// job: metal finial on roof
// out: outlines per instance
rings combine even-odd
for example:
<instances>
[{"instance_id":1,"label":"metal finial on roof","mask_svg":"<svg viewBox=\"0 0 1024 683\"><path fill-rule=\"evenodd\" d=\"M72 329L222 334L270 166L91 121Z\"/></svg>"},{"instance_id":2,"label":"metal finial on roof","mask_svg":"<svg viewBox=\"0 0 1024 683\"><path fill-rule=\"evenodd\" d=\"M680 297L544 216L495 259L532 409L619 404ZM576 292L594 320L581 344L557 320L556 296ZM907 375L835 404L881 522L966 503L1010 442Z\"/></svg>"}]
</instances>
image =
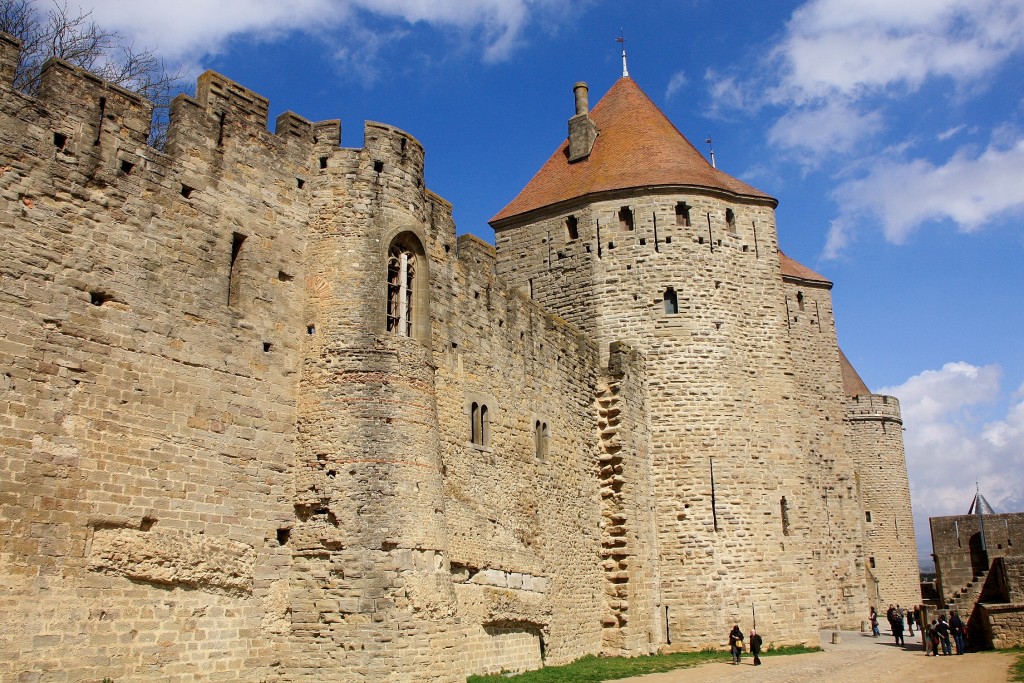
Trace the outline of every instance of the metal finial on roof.
<instances>
[{"instance_id":1,"label":"metal finial on roof","mask_svg":"<svg viewBox=\"0 0 1024 683\"><path fill-rule=\"evenodd\" d=\"M616 42L622 43L622 77L629 77L627 65L627 60L626 56L624 32L620 28L620 36L616 38Z\"/></svg>"},{"instance_id":2,"label":"metal finial on roof","mask_svg":"<svg viewBox=\"0 0 1024 683\"><path fill-rule=\"evenodd\" d=\"M713 141L710 132L705 142L709 145L710 153L710 157L711 163L713 168L716 168L715 156L713 146Z\"/></svg>"}]
</instances>

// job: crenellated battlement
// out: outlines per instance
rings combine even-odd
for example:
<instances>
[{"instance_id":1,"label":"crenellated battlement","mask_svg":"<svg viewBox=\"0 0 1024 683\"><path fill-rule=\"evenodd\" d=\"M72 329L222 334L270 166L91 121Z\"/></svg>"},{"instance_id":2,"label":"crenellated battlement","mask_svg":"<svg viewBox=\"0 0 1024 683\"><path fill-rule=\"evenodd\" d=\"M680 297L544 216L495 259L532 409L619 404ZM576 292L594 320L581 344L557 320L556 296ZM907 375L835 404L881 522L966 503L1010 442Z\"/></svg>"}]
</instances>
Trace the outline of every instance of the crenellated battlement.
<instances>
[{"instance_id":1,"label":"crenellated battlement","mask_svg":"<svg viewBox=\"0 0 1024 683\"><path fill-rule=\"evenodd\" d=\"M866 420L892 421L902 425L902 418L898 399L892 396L873 394L866 394L847 398L847 419L855 421Z\"/></svg>"},{"instance_id":2,"label":"crenellated battlement","mask_svg":"<svg viewBox=\"0 0 1024 683\"><path fill-rule=\"evenodd\" d=\"M283 179L293 183L292 176L306 177L327 169L327 161L341 146L341 122L337 119L313 122L289 110L277 116L273 133L268 129L269 99L212 70L199 75L194 96L180 94L171 102L164 149L158 150L149 146L155 105L136 93L110 83L63 60L51 59L44 65L38 92L32 98L11 89L21 43L8 34L0 34L0 82L8 86L7 96L21 102L20 110L30 101L39 110L40 124L48 127L63 156L90 160L95 173L116 175L120 162L127 160L133 167L143 160L157 178L184 177L183 183L191 188L208 186L210 177L230 173L233 162L281 170ZM412 135L386 124L365 122L365 147L361 152L374 173L400 178L398 185L423 191L424 148Z\"/></svg>"}]
</instances>

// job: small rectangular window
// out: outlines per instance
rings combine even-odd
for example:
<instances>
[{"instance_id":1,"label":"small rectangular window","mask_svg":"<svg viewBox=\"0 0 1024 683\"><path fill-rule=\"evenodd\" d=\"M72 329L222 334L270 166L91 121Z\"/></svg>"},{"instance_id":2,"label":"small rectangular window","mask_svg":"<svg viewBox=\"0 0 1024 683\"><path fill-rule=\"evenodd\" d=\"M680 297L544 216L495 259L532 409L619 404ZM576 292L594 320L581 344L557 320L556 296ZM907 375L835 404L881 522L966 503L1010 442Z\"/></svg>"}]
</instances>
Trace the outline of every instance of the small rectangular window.
<instances>
[{"instance_id":1,"label":"small rectangular window","mask_svg":"<svg viewBox=\"0 0 1024 683\"><path fill-rule=\"evenodd\" d=\"M872 522L872 515L871 511L865 511L865 520L868 524Z\"/></svg>"},{"instance_id":2,"label":"small rectangular window","mask_svg":"<svg viewBox=\"0 0 1024 683\"><path fill-rule=\"evenodd\" d=\"M668 287L665 291L663 297L665 314L670 315L678 314L678 301L677 294L672 287Z\"/></svg>"},{"instance_id":3,"label":"small rectangular window","mask_svg":"<svg viewBox=\"0 0 1024 683\"><path fill-rule=\"evenodd\" d=\"M872 569L876 568L876 562L874 557L869 557L869 565Z\"/></svg>"},{"instance_id":4,"label":"small rectangular window","mask_svg":"<svg viewBox=\"0 0 1024 683\"><path fill-rule=\"evenodd\" d=\"M620 227L629 230L633 230L634 226L633 213L629 206L624 206L619 209L618 215Z\"/></svg>"},{"instance_id":5,"label":"small rectangular window","mask_svg":"<svg viewBox=\"0 0 1024 683\"><path fill-rule=\"evenodd\" d=\"M676 219L676 224L682 226L690 226L690 206L684 202L677 202L675 209Z\"/></svg>"},{"instance_id":6,"label":"small rectangular window","mask_svg":"<svg viewBox=\"0 0 1024 683\"><path fill-rule=\"evenodd\" d=\"M579 238L578 229L578 219L573 215L569 215L565 221L568 238L570 240L575 240Z\"/></svg>"}]
</instances>

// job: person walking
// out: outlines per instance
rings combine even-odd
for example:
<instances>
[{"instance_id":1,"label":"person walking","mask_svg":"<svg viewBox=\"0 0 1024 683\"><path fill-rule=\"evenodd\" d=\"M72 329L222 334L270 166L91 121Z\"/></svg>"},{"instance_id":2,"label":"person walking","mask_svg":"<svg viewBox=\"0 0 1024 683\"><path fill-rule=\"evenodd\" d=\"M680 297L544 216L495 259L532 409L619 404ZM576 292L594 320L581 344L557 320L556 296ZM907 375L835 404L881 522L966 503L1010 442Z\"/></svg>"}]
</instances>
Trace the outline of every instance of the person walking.
<instances>
[{"instance_id":1,"label":"person walking","mask_svg":"<svg viewBox=\"0 0 1024 683\"><path fill-rule=\"evenodd\" d=\"M952 654L950 640L950 628L946 621L944 616L940 615L936 629L941 641L943 655L948 656Z\"/></svg>"},{"instance_id":2,"label":"person walking","mask_svg":"<svg viewBox=\"0 0 1024 683\"><path fill-rule=\"evenodd\" d=\"M949 626L954 639L956 650L956 654L960 655L964 654L966 648L965 643L966 627L956 611L952 611Z\"/></svg>"},{"instance_id":3,"label":"person walking","mask_svg":"<svg viewBox=\"0 0 1024 683\"><path fill-rule=\"evenodd\" d=\"M895 644L899 646L905 646L903 631L903 623L902 616L894 604L890 604L887 614L887 619L890 625Z\"/></svg>"},{"instance_id":4,"label":"person walking","mask_svg":"<svg viewBox=\"0 0 1024 683\"><path fill-rule=\"evenodd\" d=\"M874 607L870 607L869 618L872 629L873 637L877 638L880 636L880 632L877 613Z\"/></svg>"},{"instance_id":5,"label":"person walking","mask_svg":"<svg viewBox=\"0 0 1024 683\"><path fill-rule=\"evenodd\" d=\"M908 608L905 612L905 616L906 620L907 628L910 637L914 637L914 614L913 609Z\"/></svg>"},{"instance_id":6,"label":"person walking","mask_svg":"<svg viewBox=\"0 0 1024 683\"><path fill-rule=\"evenodd\" d=\"M761 661L759 655L763 641L761 636L756 631L756 629L752 629L749 636L750 649L754 659L754 665L757 666L761 665Z\"/></svg>"},{"instance_id":7,"label":"person walking","mask_svg":"<svg viewBox=\"0 0 1024 683\"><path fill-rule=\"evenodd\" d=\"M928 631L928 639L930 643L932 657L939 657L938 647L939 648L940 637L937 628L937 620L933 619Z\"/></svg>"},{"instance_id":8,"label":"person walking","mask_svg":"<svg viewBox=\"0 0 1024 683\"><path fill-rule=\"evenodd\" d=\"M737 623L735 624L729 635L729 643L732 660L732 664L736 665L740 663L741 653L742 652L744 636Z\"/></svg>"}]
</instances>

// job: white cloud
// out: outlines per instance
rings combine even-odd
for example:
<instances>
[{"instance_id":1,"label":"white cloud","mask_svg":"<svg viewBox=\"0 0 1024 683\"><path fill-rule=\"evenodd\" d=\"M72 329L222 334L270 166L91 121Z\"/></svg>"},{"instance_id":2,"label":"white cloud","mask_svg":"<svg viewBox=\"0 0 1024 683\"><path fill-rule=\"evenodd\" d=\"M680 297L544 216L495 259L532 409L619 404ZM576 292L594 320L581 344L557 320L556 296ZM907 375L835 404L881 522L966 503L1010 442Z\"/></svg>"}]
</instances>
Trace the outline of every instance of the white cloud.
<instances>
[{"instance_id":1,"label":"white cloud","mask_svg":"<svg viewBox=\"0 0 1024 683\"><path fill-rule=\"evenodd\" d=\"M667 86L665 96L666 100L670 99L685 86L689 83L684 71L678 71L671 77Z\"/></svg>"},{"instance_id":2,"label":"white cloud","mask_svg":"<svg viewBox=\"0 0 1024 683\"><path fill-rule=\"evenodd\" d=\"M842 102L834 101L819 108L799 109L795 107L777 121L768 133L769 142L775 146L796 150L813 155L820 155L831 152L848 152L854 149L859 140L880 130L883 126L882 115L877 111L862 113Z\"/></svg>"},{"instance_id":3,"label":"white cloud","mask_svg":"<svg viewBox=\"0 0 1024 683\"><path fill-rule=\"evenodd\" d=\"M926 559L930 544L927 518L935 516L966 514L977 486L998 512L1018 512L1024 509L1024 403L1019 394L1000 419L986 422L980 415L999 407L1001 370L997 365L978 366L965 362L946 363L941 369L922 372L898 386L882 388L879 392L899 397L905 428L905 451L910 478L918 545Z\"/></svg>"},{"instance_id":4,"label":"white cloud","mask_svg":"<svg viewBox=\"0 0 1024 683\"><path fill-rule=\"evenodd\" d=\"M953 137L963 130L966 127L962 124L957 126L950 128L937 134L936 137L939 141L945 141Z\"/></svg>"},{"instance_id":5,"label":"white cloud","mask_svg":"<svg viewBox=\"0 0 1024 683\"><path fill-rule=\"evenodd\" d=\"M783 64L783 77L771 96L777 101L800 104L838 95L857 98L875 91L895 86L912 90L918 88L928 77L945 76L962 83L978 78L1024 47L1024 8L1018 0L902 0L896 3L886 0L812 0L794 12L788 24L786 37L771 54Z\"/></svg>"},{"instance_id":6,"label":"white cloud","mask_svg":"<svg viewBox=\"0 0 1024 683\"><path fill-rule=\"evenodd\" d=\"M179 0L175 2L124 2L120 0L95 0L83 3L85 10L92 9L94 19L102 26L116 30L140 47L150 47L171 60L199 61L203 55L216 54L231 37L243 36L264 40L274 40L294 31L308 32L327 38L328 42L342 43L349 29L360 27L365 18L394 22L406 28L423 23L438 29L455 29L480 46L485 60L500 61L508 57L519 44L525 25L539 16L558 16L568 9L568 0L290 0L223 0L213 3L202 0ZM348 55L352 49L339 46ZM385 29L385 34L395 30L392 26Z\"/></svg>"},{"instance_id":7,"label":"white cloud","mask_svg":"<svg viewBox=\"0 0 1024 683\"><path fill-rule=\"evenodd\" d=\"M905 161L876 160L864 177L845 182L833 192L841 207L841 227L854 224L856 216L873 215L882 225L886 239L893 243L903 243L916 228L929 221L952 220L962 232L974 232L1001 215L1024 210L1024 136L1007 149L991 145L980 154L974 155L967 149L961 149L942 165L936 165L922 158ZM843 240L837 237L835 241L844 243L850 239L847 234Z\"/></svg>"}]
</instances>

